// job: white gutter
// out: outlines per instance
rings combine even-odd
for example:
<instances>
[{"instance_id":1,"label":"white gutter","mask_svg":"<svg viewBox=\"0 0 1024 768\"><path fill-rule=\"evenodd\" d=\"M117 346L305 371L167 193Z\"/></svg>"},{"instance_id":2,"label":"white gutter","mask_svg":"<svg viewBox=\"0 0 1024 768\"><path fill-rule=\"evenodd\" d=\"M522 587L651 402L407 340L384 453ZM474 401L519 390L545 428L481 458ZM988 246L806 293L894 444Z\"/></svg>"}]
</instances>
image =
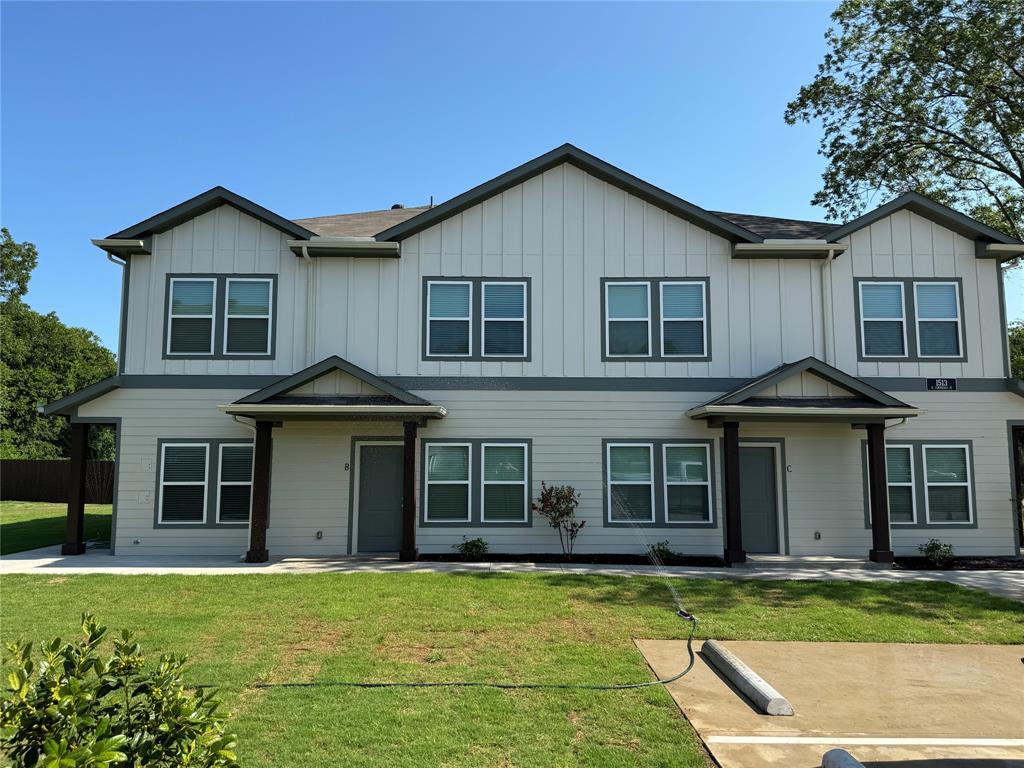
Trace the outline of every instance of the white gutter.
<instances>
[{"instance_id":1,"label":"white gutter","mask_svg":"<svg viewBox=\"0 0 1024 768\"><path fill-rule=\"evenodd\" d=\"M141 254L150 255L150 250L147 241L140 239L111 239L91 239L92 244L110 254L115 251L124 253L128 255L135 254Z\"/></svg>"},{"instance_id":2,"label":"white gutter","mask_svg":"<svg viewBox=\"0 0 1024 768\"><path fill-rule=\"evenodd\" d=\"M289 249L303 257L332 255L337 256L354 256L392 258L400 257L400 242L379 242L370 238L340 237L333 238L327 237L315 237L308 240L289 240L285 242Z\"/></svg>"},{"instance_id":3,"label":"white gutter","mask_svg":"<svg viewBox=\"0 0 1024 768\"><path fill-rule=\"evenodd\" d=\"M799 415L826 416L864 416L897 418L902 417L915 417L925 412L921 409L909 407L889 407L865 408L777 406L712 405L711 405L695 407L685 412L691 418L715 415L751 415L755 414L792 416Z\"/></svg>"},{"instance_id":4,"label":"white gutter","mask_svg":"<svg viewBox=\"0 0 1024 768\"><path fill-rule=\"evenodd\" d=\"M218 409L228 414L248 415L259 414L300 415L380 415L393 414L443 417L447 415L446 407L435 405L309 405L252 404L236 403L235 404L217 405Z\"/></svg>"},{"instance_id":5,"label":"white gutter","mask_svg":"<svg viewBox=\"0 0 1024 768\"><path fill-rule=\"evenodd\" d=\"M1024 244L1015 244L989 243L984 246L984 253L989 256L996 257L1002 260L1009 259L1017 256L1024 255Z\"/></svg>"},{"instance_id":6,"label":"white gutter","mask_svg":"<svg viewBox=\"0 0 1024 768\"><path fill-rule=\"evenodd\" d=\"M797 239L768 239L759 243L734 243L733 248L733 257L740 258L750 258L780 256L831 258L835 252L842 252L846 250L846 246L841 244L833 243L823 240Z\"/></svg>"}]
</instances>

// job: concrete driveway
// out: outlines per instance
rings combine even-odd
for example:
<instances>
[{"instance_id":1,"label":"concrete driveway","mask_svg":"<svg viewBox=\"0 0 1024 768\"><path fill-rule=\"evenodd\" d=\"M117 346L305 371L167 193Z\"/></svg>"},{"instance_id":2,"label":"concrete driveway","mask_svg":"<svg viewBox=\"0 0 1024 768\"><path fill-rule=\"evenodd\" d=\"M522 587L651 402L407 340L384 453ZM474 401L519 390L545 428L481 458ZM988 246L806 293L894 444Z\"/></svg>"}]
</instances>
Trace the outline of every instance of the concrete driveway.
<instances>
[{"instance_id":1,"label":"concrete driveway","mask_svg":"<svg viewBox=\"0 0 1024 768\"><path fill-rule=\"evenodd\" d=\"M794 717L769 717L758 712L701 656L691 674L666 687L722 768L816 768L829 748L843 747L864 763L879 765L926 765L930 768L949 766L1024 767L1024 646L729 641L722 643L793 703ZM655 673L664 678L676 673L687 663L684 641L637 640L636 644Z\"/></svg>"}]
</instances>

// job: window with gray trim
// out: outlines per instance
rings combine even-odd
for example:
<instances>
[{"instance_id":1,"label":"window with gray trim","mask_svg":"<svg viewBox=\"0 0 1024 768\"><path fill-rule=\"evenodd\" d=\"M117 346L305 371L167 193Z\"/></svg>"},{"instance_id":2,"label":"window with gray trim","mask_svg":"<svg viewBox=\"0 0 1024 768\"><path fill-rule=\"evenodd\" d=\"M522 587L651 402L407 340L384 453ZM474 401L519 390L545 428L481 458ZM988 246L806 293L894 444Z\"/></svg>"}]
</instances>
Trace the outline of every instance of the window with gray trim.
<instances>
[{"instance_id":1,"label":"window with gray trim","mask_svg":"<svg viewBox=\"0 0 1024 768\"><path fill-rule=\"evenodd\" d=\"M890 523L893 527L936 528L976 527L973 477L973 448L970 441L914 440L886 442L887 485ZM870 528L870 474L867 457L867 442L862 440L862 461L865 526Z\"/></svg>"},{"instance_id":2,"label":"window with gray trim","mask_svg":"<svg viewBox=\"0 0 1024 768\"><path fill-rule=\"evenodd\" d=\"M619 439L602 440L604 481L604 526L620 526L702 528L715 526L714 469L713 440Z\"/></svg>"},{"instance_id":3,"label":"window with gray trim","mask_svg":"<svg viewBox=\"0 0 1024 768\"><path fill-rule=\"evenodd\" d=\"M466 277L425 277L423 287L422 356L423 360L528 361L530 356L530 278Z\"/></svg>"},{"instance_id":4,"label":"window with gray trim","mask_svg":"<svg viewBox=\"0 0 1024 768\"><path fill-rule=\"evenodd\" d=\"M606 361L710 361L709 312L709 277L694 278L601 278L602 332L602 359Z\"/></svg>"},{"instance_id":5,"label":"window with gray trim","mask_svg":"<svg viewBox=\"0 0 1024 768\"><path fill-rule=\"evenodd\" d=\"M165 295L164 344L162 356L167 359L274 359L276 344L277 274L168 274Z\"/></svg>"},{"instance_id":6,"label":"window with gray trim","mask_svg":"<svg viewBox=\"0 0 1024 768\"><path fill-rule=\"evenodd\" d=\"M164 443L161 447L161 467L159 484L158 521L189 524L202 524L206 521L209 445L204 443L183 443Z\"/></svg>"},{"instance_id":7,"label":"window with gray trim","mask_svg":"<svg viewBox=\"0 0 1024 768\"><path fill-rule=\"evenodd\" d=\"M904 361L912 362L947 361L965 362L968 358L964 347L963 288L961 278L854 278L858 360L867 362Z\"/></svg>"},{"instance_id":8,"label":"window with gray trim","mask_svg":"<svg viewBox=\"0 0 1024 768\"><path fill-rule=\"evenodd\" d=\"M253 465L253 442L244 438L157 438L153 523L155 528L217 527L221 528L244 527L248 524L251 504Z\"/></svg>"},{"instance_id":9,"label":"window with gray trim","mask_svg":"<svg viewBox=\"0 0 1024 768\"><path fill-rule=\"evenodd\" d=\"M437 438L421 441L420 504L420 525L427 527L531 527L531 477L532 440L528 438Z\"/></svg>"},{"instance_id":10,"label":"window with gray trim","mask_svg":"<svg viewBox=\"0 0 1024 768\"><path fill-rule=\"evenodd\" d=\"M217 522L245 523L249 521L251 506L253 462L254 450L252 444L226 444L219 445L219 468L217 518Z\"/></svg>"}]
</instances>

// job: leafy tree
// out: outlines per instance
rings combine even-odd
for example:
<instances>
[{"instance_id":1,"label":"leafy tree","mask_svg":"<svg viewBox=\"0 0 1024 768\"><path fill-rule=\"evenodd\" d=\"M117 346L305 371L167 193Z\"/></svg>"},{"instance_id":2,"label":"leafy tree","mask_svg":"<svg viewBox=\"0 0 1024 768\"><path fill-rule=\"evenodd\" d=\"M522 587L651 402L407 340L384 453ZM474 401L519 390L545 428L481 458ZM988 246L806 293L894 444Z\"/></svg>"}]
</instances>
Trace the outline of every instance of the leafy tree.
<instances>
[{"instance_id":1,"label":"leafy tree","mask_svg":"<svg viewBox=\"0 0 1024 768\"><path fill-rule=\"evenodd\" d=\"M31 643L14 643L7 645L7 691L0 703L0 746L15 768L103 768L120 764L156 768L191 766L198 768L234 768L237 764L235 735L225 732L225 715L212 689L189 690L182 677L187 658L162 655L157 665L148 667L140 646L126 630L113 643L113 654L105 658L98 652L106 631L91 615L82 618L82 636L75 642L63 642L58 638L42 644L39 662L33 659Z\"/></svg>"},{"instance_id":2,"label":"leafy tree","mask_svg":"<svg viewBox=\"0 0 1024 768\"><path fill-rule=\"evenodd\" d=\"M17 275L17 268L8 276L7 264L35 266L35 248L29 242L13 246L12 250L21 249L21 256L8 254L9 233L3 229L3 255L5 275L0 286L11 291L0 303L0 458L52 459L67 456L69 426L65 418L41 416L38 406L58 399L116 373L115 357L90 330L65 326L54 313L40 314L22 302L21 296L27 288L29 274ZM94 458L112 459L115 450L111 430L91 429L90 452Z\"/></svg>"},{"instance_id":3,"label":"leafy tree","mask_svg":"<svg viewBox=\"0 0 1024 768\"><path fill-rule=\"evenodd\" d=\"M1004 0L843 0L832 16L834 26L825 34L829 49L812 82L802 87L784 113L787 124L820 120L824 131L818 152L828 160L823 187L812 198L838 220L854 217L868 207L868 195L880 192L887 197L913 189L963 210L1006 233L1024 239L1024 30L1024 3Z\"/></svg>"},{"instance_id":4,"label":"leafy tree","mask_svg":"<svg viewBox=\"0 0 1024 768\"><path fill-rule=\"evenodd\" d=\"M30 276L37 263L37 249L32 243L24 242L19 244L14 242L7 228L1 228L0 233L0 300L6 301L13 299L19 299L27 293Z\"/></svg>"},{"instance_id":5,"label":"leafy tree","mask_svg":"<svg viewBox=\"0 0 1024 768\"><path fill-rule=\"evenodd\" d=\"M1011 375L1016 378L1024 379L1024 321L1015 321L1009 325L1008 333Z\"/></svg>"}]
</instances>

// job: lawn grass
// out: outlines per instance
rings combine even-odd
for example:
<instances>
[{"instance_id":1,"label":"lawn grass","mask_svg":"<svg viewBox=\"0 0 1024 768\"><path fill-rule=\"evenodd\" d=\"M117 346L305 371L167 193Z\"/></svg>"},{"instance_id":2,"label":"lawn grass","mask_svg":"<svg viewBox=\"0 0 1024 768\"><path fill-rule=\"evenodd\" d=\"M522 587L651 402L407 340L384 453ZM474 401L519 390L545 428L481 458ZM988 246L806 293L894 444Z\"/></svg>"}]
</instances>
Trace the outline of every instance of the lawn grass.
<instances>
[{"instance_id":1,"label":"lawn grass","mask_svg":"<svg viewBox=\"0 0 1024 768\"><path fill-rule=\"evenodd\" d=\"M240 755L245 766L518 766L708 766L696 736L662 688L615 692L442 689L252 688L254 682L358 680L478 680L580 682L637 682L651 677L631 638L684 638L686 633L663 580L563 574L472 573L444 574L342 574L210 576L4 576L0 606L0 639L71 637L82 611L93 611L112 629L136 629L151 660L162 651L192 654L191 680L220 687L240 740ZM702 618L701 638L972 643L1024 643L1024 605L943 583L866 583L675 580L687 607Z\"/></svg>"},{"instance_id":2,"label":"lawn grass","mask_svg":"<svg viewBox=\"0 0 1024 768\"><path fill-rule=\"evenodd\" d=\"M63 543L65 533L67 505L63 503L4 501L0 503L0 555L8 554ZM85 518L85 541L109 541L111 533L111 504L87 504Z\"/></svg>"}]
</instances>

